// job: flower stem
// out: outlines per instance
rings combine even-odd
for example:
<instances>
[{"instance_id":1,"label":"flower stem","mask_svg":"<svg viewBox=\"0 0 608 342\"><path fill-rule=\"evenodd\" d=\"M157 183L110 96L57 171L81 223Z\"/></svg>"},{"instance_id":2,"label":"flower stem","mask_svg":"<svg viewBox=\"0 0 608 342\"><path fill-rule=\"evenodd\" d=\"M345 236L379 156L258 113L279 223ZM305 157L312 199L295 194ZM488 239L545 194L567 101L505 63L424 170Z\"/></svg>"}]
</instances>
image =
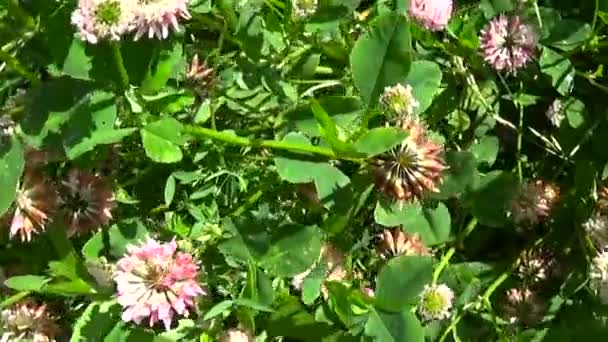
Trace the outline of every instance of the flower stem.
<instances>
[{"instance_id":1,"label":"flower stem","mask_svg":"<svg viewBox=\"0 0 608 342\"><path fill-rule=\"evenodd\" d=\"M433 274L433 284L437 284L436 283L440 275L443 270L449 263L449 261L454 254L455 252L455 248L451 247L448 251L442 258L439 264L435 270Z\"/></svg>"},{"instance_id":2,"label":"flower stem","mask_svg":"<svg viewBox=\"0 0 608 342\"><path fill-rule=\"evenodd\" d=\"M522 141L524 130L523 126L524 118L524 107L520 104L518 104L520 110L518 130L517 141L517 166L519 181L522 182L523 180L523 173L521 155L522 145Z\"/></svg>"},{"instance_id":3,"label":"flower stem","mask_svg":"<svg viewBox=\"0 0 608 342\"><path fill-rule=\"evenodd\" d=\"M207 138L235 145L264 148L294 152L308 153L335 159L337 156L331 149L307 144L287 142L288 141L268 140L257 140L238 136L230 132L218 131L211 129L189 125L183 125L183 132L194 136Z\"/></svg>"},{"instance_id":4,"label":"flower stem","mask_svg":"<svg viewBox=\"0 0 608 342\"><path fill-rule=\"evenodd\" d=\"M114 41L110 43L110 47L114 61L116 67L118 71L120 79L119 88L121 92L128 90L129 86L129 78L128 74L124 65L124 61L121 53L119 43Z\"/></svg>"}]
</instances>

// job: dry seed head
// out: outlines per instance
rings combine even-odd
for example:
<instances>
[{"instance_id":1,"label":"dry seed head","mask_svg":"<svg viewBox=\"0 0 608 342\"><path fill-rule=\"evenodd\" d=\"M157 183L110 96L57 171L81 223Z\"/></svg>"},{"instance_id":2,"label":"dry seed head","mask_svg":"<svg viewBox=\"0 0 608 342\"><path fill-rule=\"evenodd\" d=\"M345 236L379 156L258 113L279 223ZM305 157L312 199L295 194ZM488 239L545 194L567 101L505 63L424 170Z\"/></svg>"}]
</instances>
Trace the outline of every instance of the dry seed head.
<instances>
[{"instance_id":1,"label":"dry seed head","mask_svg":"<svg viewBox=\"0 0 608 342\"><path fill-rule=\"evenodd\" d=\"M511 288L506 292L505 299L503 306L503 310L509 322L514 323L512 324L519 323L528 326L535 325L541 321L546 311L547 305L546 303L537 293L526 287L520 288Z\"/></svg>"},{"instance_id":2,"label":"dry seed head","mask_svg":"<svg viewBox=\"0 0 608 342\"><path fill-rule=\"evenodd\" d=\"M400 144L374 160L374 174L377 187L390 198L403 202L421 198L428 192L437 192L443 172L447 167L442 157L443 146L430 140L427 136L425 127L415 117L407 116L399 120L398 126L409 133L408 137Z\"/></svg>"},{"instance_id":3,"label":"dry seed head","mask_svg":"<svg viewBox=\"0 0 608 342\"><path fill-rule=\"evenodd\" d=\"M517 195L510 203L509 214L517 224L527 224L534 225L541 222L549 217L553 208L558 201L560 190L555 184L545 182L541 180L535 180L521 185Z\"/></svg>"},{"instance_id":4,"label":"dry seed head","mask_svg":"<svg viewBox=\"0 0 608 342\"><path fill-rule=\"evenodd\" d=\"M59 329L54 319L49 312L46 305L41 305L31 300L26 300L1 311L3 330L1 341L15 341L32 340L35 342L47 342L56 341L55 337L59 334Z\"/></svg>"},{"instance_id":5,"label":"dry seed head","mask_svg":"<svg viewBox=\"0 0 608 342\"><path fill-rule=\"evenodd\" d=\"M385 259L396 256L405 255L407 256L412 255L425 256L430 255L430 251L422 241L417 234L410 235L405 233L400 228L396 228L392 230L384 229L380 235L380 240L377 249L380 256Z\"/></svg>"}]
</instances>

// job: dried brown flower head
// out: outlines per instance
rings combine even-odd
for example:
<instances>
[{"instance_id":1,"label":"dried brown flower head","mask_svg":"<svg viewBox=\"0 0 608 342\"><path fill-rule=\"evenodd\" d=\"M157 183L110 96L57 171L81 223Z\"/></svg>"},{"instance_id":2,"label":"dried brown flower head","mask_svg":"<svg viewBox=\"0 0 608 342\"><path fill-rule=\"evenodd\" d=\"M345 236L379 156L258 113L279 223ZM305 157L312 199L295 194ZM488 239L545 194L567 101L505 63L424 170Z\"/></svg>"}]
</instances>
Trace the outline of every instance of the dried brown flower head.
<instances>
[{"instance_id":1,"label":"dried brown flower head","mask_svg":"<svg viewBox=\"0 0 608 342\"><path fill-rule=\"evenodd\" d=\"M409 133L408 137L400 144L374 161L375 166L374 171L376 184L381 191L391 198L400 201L408 201L416 198L420 199L427 192L438 192L438 186L443 172L447 167L441 155L443 151L443 146L430 140L427 136L425 127L415 118L411 116L407 116L400 119L397 125Z\"/></svg>"},{"instance_id":2,"label":"dried brown flower head","mask_svg":"<svg viewBox=\"0 0 608 342\"><path fill-rule=\"evenodd\" d=\"M527 326L531 326L539 323L543 318L547 308L547 303L535 292L528 288L523 287L521 288L512 288L508 290L505 296L505 301L503 305L503 310L510 323L519 323Z\"/></svg>"},{"instance_id":3,"label":"dried brown flower head","mask_svg":"<svg viewBox=\"0 0 608 342\"><path fill-rule=\"evenodd\" d=\"M195 54L192 59L187 69L186 78L188 83L196 93L203 97L207 97L210 91L214 84L215 78L214 68L209 67L206 61L200 62L198 54Z\"/></svg>"},{"instance_id":4,"label":"dried brown flower head","mask_svg":"<svg viewBox=\"0 0 608 342\"><path fill-rule=\"evenodd\" d=\"M114 198L111 186L103 177L89 173L85 171L77 169L73 169L69 172L67 181L63 181L64 189L61 199L69 235L81 234L97 228L105 224L112 218L111 211L114 206Z\"/></svg>"},{"instance_id":5,"label":"dried brown flower head","mask_svg":"<svg viewBox=\"0 0 608 342\"><path fill-rule=\"evenodd\" d=\"M410 235L405 233L400 228L396 228L391 230L385 228L380 235L380 240L377 248L379 255L383 258L388 258L403 255L416 255L423 256L430 255L430 251L418 236L417 234Z\"/></svg>"},{"instance_id":6,"label":"dried brown flower head","mask_svg":"<svg viewBox=\"0 0 608 342\"><path fill-rule=\"evenodd\" d=\"M509 214L517 224L527 224L534 225L539 223L548 218L552 210L559 199L560 190L557 185L540 180L533 181L522 184L517 195L510 203Z\"/></svg>"},{"instance_id":7,"label":"dried brown flower head","mask_svg":"<svg viewBox=\"0 0 608 342\"><path fill-rule=\"evenodd\" d=\"M11 341L32 340L35 342L47 342L54 341L59 332L59 329L54 320L47 309L46 305L40 305L30 300L26 300L2 311L1 313L4 332L0 341Z\"/></svg>"},{"instance_id":8,"label":"dried brown flower head","mask_svg":"<svg viewBox=\"0 0 608 342\"><path fill-rule=\"evenodd\" d=\"M22 241L31 241L33 235L38 234L44 231L52 213L55 210L57 202L56 194L50 183L41 172L26 171L23 177L21 186L17 193L15 207L10 227L10 236L13 237L19 235Z\"/></svg>"},{"instance_id":9,"label":"dried brown flower head","mask_svg":"<svg viewBox=\"0 0 608 342\"><path fill-rule=\"evenodd\" d=\"M549 250L541 248L532 248L534 249L525 250L520 257L520 263L517 270L517 275L528 285L534 285L554 277L557 273L557 260L554 253Z\"/></svg>"},{"instance_id":10,"label":"dried brown flower head","mask_svg":"<svg viewBox=\"0 0 608 342\"><path fill-rule=\"evenodd\" d=\"M597 203L597 209L603 213L608 213L608 185L603 185L598 189L597 194L598 198Z\"/></svg>"}]
</instances>

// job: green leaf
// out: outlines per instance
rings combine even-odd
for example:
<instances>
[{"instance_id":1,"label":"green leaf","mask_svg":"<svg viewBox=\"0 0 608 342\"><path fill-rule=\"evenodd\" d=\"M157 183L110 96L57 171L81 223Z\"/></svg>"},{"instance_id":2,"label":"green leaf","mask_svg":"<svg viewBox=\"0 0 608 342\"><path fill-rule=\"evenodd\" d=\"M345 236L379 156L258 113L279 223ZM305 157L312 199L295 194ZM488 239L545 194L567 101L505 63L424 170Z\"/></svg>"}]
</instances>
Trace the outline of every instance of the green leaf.
<instances>
[{"instance_id":1,"label":"green leaf","mask_svg":"<svg viewBox=\"0 0 608 342\"><path fill-rule=\"evenodd\" d=\"M146 125L140 132L146 155L155 162L164 163L174 163L179 161L184 157L179 146L183 143L181 132L181 124L176 120L172 118L164 118Z\"/></svg>"},{"instance_id":2,"label":"green leaf","mask_svg":"<svg viewBox=\"0 0 608 342\"><path fill-rule=\"evenodd\" d=\"M304 272L318 259L321 249L321 234L319 229L315 226L307 226L287 225L280 228L272 237L270 248L260 260L261 265L275 276L288 277Z\"/></svg>"},{"instance_id":3,"label":"green leaf","mask_svg":"<svg viewBox=\"0 0 608 342\"><path fill-rule=\"evenodd\" d=\"M97 260L102 253L104 248L103 233L100 231L98 231L86 242L82 248L82 253L85 259Z\"/></svg>"},{"instance_id":4,"label":"green leaf","mask_svg":"<svg viewBox=\"0 0 608 342\"><path fill-rule=\"evenodd\" d=\"M505 12L509 12L514 9L513 0L481 0L479 7L483 12L488 19Z\"/></svg>"},{"instance_id":5,"label":"green leaf","mask_svg":"<svg viewBox=\"0 0 608 342\"><path fill-rule=\"evenodd\" d=\"M425 244L430 245L440 244L449 240L451 232L451 221L449 212L443 203L439 203L435 209L428 208L424 208L417 202L408 203L404 205L397 203L386 201L378 201L374 213L375 222L386 227L401 226L404 231L410 234L418 234Z\"/></svg>"},{"instance_id":6,"label":"green leaf","mask_svg":"<svg viewBox=\"0 0 608 342\"><path fill-rule=\"evenodd\" d=\"M194 118L194 123L198 124L202 124L206 122L211 116L212 112L211 102L209 99L205 99L200 105Z\"/></svg>"},{"instance_id":7,"label":"green leaf","mask_svg":"<svg viewBox=\"0 0 608 342\"><path fill-rule=\"evenodd\" d=\"M513 174L501 171L494 171L484 175L480 175L480 179L464 200L470 208L471 212L479 221L482 224L493 227L499 227L503 225L507 222L506 211L509 202L516 193L519 184Z\"/></svg>"},{"instance_id":8,"label":"green leaf","mask_svg":"<svg viewBox=\"0 0 608 342\"><path fill-rule=\"evenodd\" d=\"M123 129L105 129L92 132L90 136L84 138L77 144L67 148L66 151L68 158L73 160L85 153L93 150L98 145L105 145L117 143L137 130L136 128L125 128Z\"/></svg>"},{"instance_id":9,"label":"green leaf","mask_svg":"<svg viewBox=\"0 0 608 342\"><path fill-rule=\"evenodd\" d=\"M271 306L274 298L274 292L271 279L266 274L263 270L257 267L254 262L250 261L249 264L249 268L247 276L247 286L243 290L241 298L248 298L264 305Z\"/></svg>"},{"instance_id":10,"label":"green leaf","mask_svg":"<svg viewBox=\"0 0 608 342\"><path fill-rule=\"evenodd\" d=\"M348 144L340 139L336 125L332 119L314 98L311 102L311 108L315 118L319 126L319 129L322 135L333 150L339 153L346 154L351 154L354 152L353 147Z\"/></svg>"},{"instance_id":11,"label":"green leaf","mask_svg":"<svg viewBox=\"0 0 608 342\"><path fill-rule=\"evenodd\" d=\"M418 297L424 288L425 285L430 283L432 279L433 267L433 258L424 256L401 256L391 259L380 271L377 278L376 295L376 305L383 310L394 312L399 312L405 309L410 305L417 303Z\"/></svg>"},{"instance_id":12,"label":"green leaf","mask_svg":"<svg viewBox=\"0 0 608 342\"><path fill-rule=\"evenodd\" d=\"M499 147L499 141L497 137L492 136L484 136L481 140L471 147L471 151L476 158L479 163L487 163L488 166L492 166L496 159L498 153Z\"/></svg>"},{"instance_id":13,"label":"green leaf","mask_svg":"<svg viewBox=\"0 0 608 342\"><path fill-rule=\"evenodd\" d=\"M288 154L283 156L278 156L274 158L277 171L282 179L295 184L314 182L319 198L326 208L331 208L334 204L336 199L336 195L350 183L350 179L345 175L340 170L326 162L313 161L309 156L298 154ZM297 133L290 133L282 140L295 143L306 144L310 144L307 138Z\"/></svg>"},{"instance_id":14,"label":"green leaf","mask_svg":"<svg viewBox=\"0 0 608 342\"><path fill-rule=\"evenodd\" d=\"M589 24L587 23L569 19L563 19L553 26L549 37L545 40L542 43L562 50L568 52L580 47L587 39L592 32Z\"/></svg>"},{"instance_id":15,"label":"green leaf","mask_svg":"<svg viewBox=\"0 0 608 342\"><path fill-rule=\"evenodd\" d=\"M542 72L550 77L553 87L561 94L565 96L571 92L573 85L575 71L569 59L549 48L544 47L539 62Z\"/></svg>"},{"instance_id":16,"label":"green leaf","mask_svg":"<svg viewBox=\"0 0 608 342\"><path fill-rule=\"evenodd\" d=\"M223 314L223 313L228 312L232 308L234 304L232 300L225 300L218 303L208 310L203 317L203 320L208 320Z\"/></svg>"},{"instance_id":17,"label":"green leaf","mask_svg":"<svg viewBox=\"0 0 608 342\"><path fill-rule=\"evenodd\" d=\"M410 69L411 57L411 40L409 30L409 24L405 16L395 13L389 13L379 17L374 21L370 30L357 41L352 51L350 60L354 82L360 93L366 107L375 106L385 87L394 85L405 80Z\"/></svg>"},{"instance_id":18,"label":"green leaf","mask_svg":"<svg viewBox=\"0 0 608 342\"><path fill-rule=\"evenodd\" d=\"M406 79L403 83L412 86L412 91L415 98L419 103L419 106L415 108L414 113L418 114L422 113L431 105L434 98L439 92L442 78L442 73L440 67L436 63L429 61L421 60L419 61L414 61L411 65L411 67Z\"/></svg>"},{"instance_id":19,"label":"green leaf","mask_svg":"<svg viewBox=\"0 0 608 342\"><path fill-rule=\"evenodd\" d=\"M77 38L72 40L70 47L61 67L61 71L64 75L68 75L74 78L85 79L89 79L89 73L92 68L92 59L87 55L86 50L87 44L80 39Z\"/></svg>"},{"instance_id":20,"label":"green leaf","mask_svg":"<svg viewBox=\"0 0 608 342\"><path fill-rule=\"evenodd\" d=\"M113 300L109 301L95 301L89 304L74 324L70 342L90 341L101 341L113 327L120 318L120 314L121 310L119 305Z\"/></svg>"},{"instance_id":21,"label":"green leaf","mask_svg":"<svg viewBox=\"0 0 608 342\"><path fill-rule=\"evenodd\" d=\"M0 194L0 218L9 209L15 197L24 166L24 153L22 145L16 137L12 137L8 145L0 146L0 187L2 190Z\"/></svg>"},{"instance_id":22,"label":"green leaf","mask_svg":"<svg viewBox=\"0 0 608 342\"><path fill-rule=\"evenodd\" d=\"M582 126L585 121L585 104L581 101L575 98L571 97L564 101L563 105L569 125L573 128L577 128Z\"/></svg>"},{"instance_id":23,"label":"green leaf","mask_svg":"<svg viewBox=\"0 0 608 342\"><path fill-rule=\"evenodd\" d=\"M325 110L340 131L348 130L350 127L355 126L358 128L357 119L362 115L362 105L360 99L355 97L337 96L326 96L318 99L318 102ZM289 122L296 130L301 132L312 138L321 135L318 125L309 105L299 107L295 111L291 112L289 118Z\"/></svg>"},{"instance_id":24,"label":"green leaf","mask_svg":"<svg viewBox=\"0 0 608 342\"><path fill-rule=\"evenodd\" d=\"M311 305L318 298L321 293L321 287L325 279L327 270L320 265L307 275L302 284L302 302L307 305Z\"/></svg>"},{"instance_id":25,"label":"green leaf","mask_svg":"<svg viewBox=\"0 0 608 342\"><path fill-rule=\"evenodd\" d=\"M477 167L475 157L472 153L468 152L454 151L448 151L445 155L445 160L449 168L444 173L443 183L439 186L440 192L430 196L440 199L446 199L458 196L466 190L475 180L476 168Z\"/></svg>"},{"instance_id":26,"label":"green leaf","mask_svg":"<svg viewBox=\"0 0 608 342\"><path fill-rule=\"evenodd\" d=\"M382 342L400 342L404 341L411 342L425 342L425 332L421 324L416 318L414 314L408 310L404 310L400 312L394 313L386 312L379 309L376 309L371 311L367 322L365 326L365 334L373 339L373 341Z\"/></svg>"},{"instance_id":27,"label":"green leaf","mask_svg":"<svg viewBox=\"0 0 608 342\"><path fill-rule=\"evenodd\" d=\"M373 156L381 154L389 150L403 142L409 134L404 130L391 127L377 127L379 128L374 128L368 131L357 140L354 144L357 151L367 154L369 156Z\"/></svg>"},{"instance_id":28,"label":"green leaf","mask_svg":"<svg viewBox=\"0 0 608 342\"><path fill-rule=\"evenodd\" d=\"M119 258L123 256L127 251L127 246L131 244L136 245L142 244L149 233L146 227L138 220L123 220L111 226L108 231L110 247L110 252L114 257Z\"/></svg>"},{"instance_id":29,"label":"green leaf","mask_svg":"<svg viewBox=\"0 0 608 342\"><path fill-rule=\"evenodd\" d=\"M183 60L182 53L182 44L176 40L171 47L167 46L170 43L164 43L159 46L157 44L157 49L164 48L157 53L151 61L146 75L141 85L141 91L145 94L154 94L163 88L173 73Z\"/></svg>"},{"instance_id":30,"label":"green leaf","mask_svg":"<svg viewBox=\"0 0 608 342\"><path fill-rule=\"evenodd\" d=\"M172 176L174 175L170 175L167 179L166 184L165 182L164 197L165 204L168 208L169 207L173 200L175 192L176 182L175 177Z\"/></svg>"},{"instance_id":31,"label":"green leaf","mask_svg":"<svg viewBox=\"0 0 608 342\"><path fill-rule=\"evenodd\" d=\"M51 279L41 276L33 275L23 275L21 276L15 276L8 279L4 282L4 285L14 290L21 291L29 291L40 292Z\"/></svg>"}]
</instances>

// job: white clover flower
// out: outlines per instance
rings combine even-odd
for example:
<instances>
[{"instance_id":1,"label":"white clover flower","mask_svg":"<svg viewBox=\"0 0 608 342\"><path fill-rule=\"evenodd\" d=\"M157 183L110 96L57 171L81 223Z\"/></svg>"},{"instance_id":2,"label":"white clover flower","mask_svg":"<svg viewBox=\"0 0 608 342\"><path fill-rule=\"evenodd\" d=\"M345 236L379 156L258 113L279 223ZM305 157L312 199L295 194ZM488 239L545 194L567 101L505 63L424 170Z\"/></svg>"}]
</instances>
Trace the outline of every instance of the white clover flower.
<instances>
[{"instance_id":1,"label":"white clover flower","mask_svg":"<svg viewBox=\"0 0 608 342\"><path fill-rule=\"evenodd\" d=\"M591 267L590 271L591 287L596 293L598 297L603 304L608 304L608 250L598 252L597 256L593 258Z\"/></svg>"},{"instance_id":2,"label":"white clover flower","mask_svg":"<svg viewBox=\"0 0 608 342\"><path fill-rule=\"evenodd\" d=\"M412 115L415 109L421 105L419 103L413 95L413 89L409 84L404 86L401 83L393 86L385 87L383 94L380 97L379 101L383 108L388 112L399 117Z\"/></svg>"},{"instance_id":3,"label":"white clover flower","mask_svg":"<svg viewBox=\"0 0 608 342\"><path fill-rule=\"evenodd\" d=\"M450 310L452 306L454 295L453 291L445 284L439 284L437 285L426 285L420 296L420 300L418 304L418 311L424 320L440 320L448 318L450 315Z\"/></svg>"},{"instance_id":4,"label":"white clover flower","mask_svg":"<svg viewBox=\"0 0 608 342\"><path fill-rule=\"evenodd\" d=\"M136 4L134 0L79 0L77 9L72 13L71 20L72 24L76 26L78 35L81 39L93 44L103 40L120 40L123 35L131 31L134 27L134 20L135 16L134 9Z\"/></svg>"},{"instance_id":5,"label":"white clover flower","mask_svg":"<svg viewBox=\"0 0 608 342\"><path fill-rule=\"evenodd\" d=\"M608 244L608 216L604 215L600 213L594 213L588 220L584 222L582 226L589 235L594 242L599 248L605 248Z\"/></svg>"},{"instance_id":6,"label":"white clover flower","mask_svg":"<svg viewBox=\"0 0 608 342\"><path fill-rule=\"evenodd\" d=\"M188 4L189 0L137 0L137 5L135 11L136 16L135 41L145 35L149 38L153 38L164 39L168 37L170 27L176 32L180 32L179 24L179 20L191 18L188 8Z\"/></svg>"},{"instance_id":7,"label":"white clover flower","mask_svg":"<svg viewBox=\"0 0 608 342\"><path fill-rule=\"evenodd\" d=\"M292 0L293 13L296 18L305 18L314 15L317 9L318 5L318 0Z\"/></svg>"},{"instance_id":8,"label":"white clover flower","mask_svg":"<svg viewBox=\"0 0 608 342\"><path fill-rule=\"evenodd\" d=\"M561 100L556 98L546 112L546 115L552 125L558 128L560 127L561 123L565 117L563 108L563 104Z\"/></svg>"}]
</instances>

